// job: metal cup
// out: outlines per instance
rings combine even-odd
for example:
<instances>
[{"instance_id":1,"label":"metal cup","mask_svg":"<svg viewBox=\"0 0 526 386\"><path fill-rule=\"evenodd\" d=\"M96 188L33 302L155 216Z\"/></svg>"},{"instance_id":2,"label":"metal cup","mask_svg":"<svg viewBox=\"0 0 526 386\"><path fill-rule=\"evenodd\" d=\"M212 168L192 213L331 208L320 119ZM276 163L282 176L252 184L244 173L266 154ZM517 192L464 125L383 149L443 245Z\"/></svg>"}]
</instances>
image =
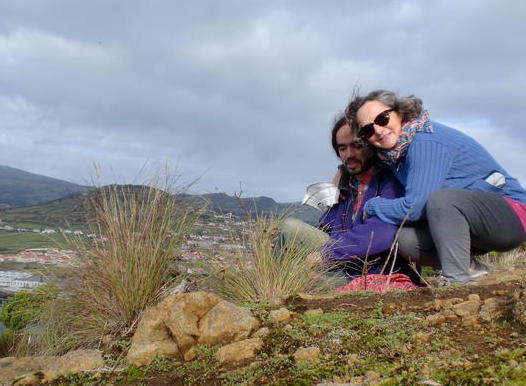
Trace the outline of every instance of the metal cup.
<instances>
[{"instance_id":1,"label":"metal cup","mask_svg":"<svg viewBox=\"0 0 526 386\"><path fill-rule=\"evenodd\" d=\"M339 190L337 186L332 183L328 182L320 182L309 185L306 189L306 192L302 204L305 205L311 206L321 211L324 211L331 207L338 202L339 196Z\"/></svg>"}]
</instances>

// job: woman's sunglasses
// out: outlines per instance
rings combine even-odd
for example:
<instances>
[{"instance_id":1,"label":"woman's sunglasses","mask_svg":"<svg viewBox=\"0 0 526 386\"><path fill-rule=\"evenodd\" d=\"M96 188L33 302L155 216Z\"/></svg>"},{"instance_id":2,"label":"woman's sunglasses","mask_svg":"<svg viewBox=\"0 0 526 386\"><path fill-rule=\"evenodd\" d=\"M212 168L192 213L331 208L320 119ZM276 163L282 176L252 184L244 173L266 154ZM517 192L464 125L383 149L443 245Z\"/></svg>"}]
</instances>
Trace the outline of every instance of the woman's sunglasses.
<instances>
[{"instance_id":1,"label":"woman's sunglasses","mask_svg":"<svg viewBox=\"0 0 526 386\"><path fill-rule=\"evenodd\" d=\"M358 136L366 140L375 134L374 125L377 125L383 127L389 123L390 117L389 113L393 111L393 109L388 109L378 114L374 120L373 123L367 124L361 127L358 131Z\"/></svg>"}]
</instances>

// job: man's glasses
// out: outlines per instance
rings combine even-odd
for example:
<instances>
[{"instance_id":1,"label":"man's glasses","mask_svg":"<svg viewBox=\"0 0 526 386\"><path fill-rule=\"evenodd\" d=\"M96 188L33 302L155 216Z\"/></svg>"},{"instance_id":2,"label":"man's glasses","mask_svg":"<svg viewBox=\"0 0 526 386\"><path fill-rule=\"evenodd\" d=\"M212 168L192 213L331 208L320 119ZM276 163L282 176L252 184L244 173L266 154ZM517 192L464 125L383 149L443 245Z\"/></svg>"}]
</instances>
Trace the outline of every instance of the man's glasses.
<instances>
[{"instance_id":1,"label":"man's glasses","mask_svg":"<svg viewBox=\"0 0 526 386\"><path fill-rule=\"evenodd\" d=\"M392 109L388 109L378 114L374 120L373 123L367 124L361 127L358 131L358 136L363 139L368 139L375 134L374 125L377 125L382 127L386 126L389 122L390 118L390 114L388 114L394 110Z\"/></svg>"}]
</instances>

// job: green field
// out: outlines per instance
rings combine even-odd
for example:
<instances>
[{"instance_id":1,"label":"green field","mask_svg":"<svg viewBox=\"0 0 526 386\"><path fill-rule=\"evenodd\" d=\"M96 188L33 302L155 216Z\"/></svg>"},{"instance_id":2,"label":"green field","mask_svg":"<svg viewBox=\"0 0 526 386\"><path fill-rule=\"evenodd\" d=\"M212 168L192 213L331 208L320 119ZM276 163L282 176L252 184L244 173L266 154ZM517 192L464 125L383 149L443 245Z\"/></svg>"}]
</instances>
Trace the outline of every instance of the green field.
<instances>
[{"instance_id":1,"label":"green field","mask_svg":"<svg viewBox=\"0 0 526 386\"><path fill-rule=\"evenodd\" d=\"M55 227L50 225L36 222L29 222L31 221L23 222L19 222L3 221L3 224L6 224L14 228L38 229L46 229L50 228L51 229L55 229Z\"/></svg>"},{"instance_id":2,"label":"green field","mask_svg":"<svg viewBox=\"0 0 526 386\"><path fill-rule=\"evenodd\" d=\"M5 254L14 253L31 248L52 248L67 249L67 244L63 235L59 234L44 234L29 232L18 232L0 231L0 254Z\"/></svg>"}]
</instances>

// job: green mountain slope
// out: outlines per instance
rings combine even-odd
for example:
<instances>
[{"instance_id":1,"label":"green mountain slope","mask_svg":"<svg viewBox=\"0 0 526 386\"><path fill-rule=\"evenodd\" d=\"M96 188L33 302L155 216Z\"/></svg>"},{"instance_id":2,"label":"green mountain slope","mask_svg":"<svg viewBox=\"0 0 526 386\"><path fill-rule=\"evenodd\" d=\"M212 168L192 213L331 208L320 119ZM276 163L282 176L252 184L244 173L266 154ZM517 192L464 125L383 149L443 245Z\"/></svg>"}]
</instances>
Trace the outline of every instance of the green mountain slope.
<instances>
[{"instance_id":1,"label":"green mountain slope","mask_svg":"<svg viewBox=\"0 0 526 386\"><path fill-rule=\"evenodd\" d=\"M223 193L214 193L216 194L198 195L184 194L179 197L191 205L201 206L206 202L211 212L222 214L231 213L240 218L245 218L249 215L262 214L279 214L284 213L314 224L319 216L319 212L313 208L302 206L297 203L277 203L273 199L266 197L247 198L239 199L227 195ZM58 227L80 226L86 224L86 216L85 205L87 194L83 193L56 200L43 204L17 208L4 209L0 211L0 219L5 222L13 224L34 223Z\"/></svg>"},{"instance_id":2,"label":"green mountain slope","mask_svg":"<svg viewBox=\"0 0 526 386\"><path fill-rule=\"evenodd\" d=\"M86 194L77 194L68 197L56 200L43 204L17 208L5 209L0 212L0 218L3 222L21 224L17 225L22 227L24 223L32 223L43 224L58 227L66 227L86 224L85 208L84 204L86 198Z\"/></svg>"}]
</instances>

